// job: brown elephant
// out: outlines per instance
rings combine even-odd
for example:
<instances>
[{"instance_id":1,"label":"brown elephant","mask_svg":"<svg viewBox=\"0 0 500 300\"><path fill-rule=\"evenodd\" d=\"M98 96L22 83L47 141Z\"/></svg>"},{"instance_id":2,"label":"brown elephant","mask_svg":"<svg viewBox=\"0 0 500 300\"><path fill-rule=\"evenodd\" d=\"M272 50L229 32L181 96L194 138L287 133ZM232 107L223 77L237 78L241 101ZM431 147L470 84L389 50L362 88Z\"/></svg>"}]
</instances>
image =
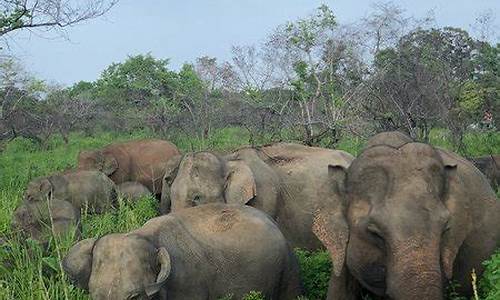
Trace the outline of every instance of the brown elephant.
<instances>
[{"instance_id":1,"label":"brown elephant","mask_svg":"<svg viewBox=\"0 0 500 300\"><path fill-rule=\"evenodd\" d=\"M443 292L450 279L461 285L458 291L466 295L471 295L470 273L474 268L479 275L483 272L482 262L490 256L500 244L500 204L484 176L468 161L448 151L425 144L413 142L409 137L386 139L390 132L374 137L367 148L353 161L349 168L336 165L329 165L329 172L332 179L332 201L315 215L314 231L330 252L334 267L331 278L328 299L361 299L360 291L362 287L376 295L396 300L428 299L432 300L443 299Z\"/></svg>"},{"instance_id":2,"label":"brown elephant","mask_svg":"<svg viewBox=\"0 0 500 300\"><path fill-rule=\"evenodd\" d=\"M298 263L286 240L273 221L265 214L253 208L246 206L217 203L192 208L152 219L139 229L125 234L112 234L96 239L86 239L73 246L63 261L63 267L69 278L75 281L77 285L89 291L92 299L165 299L216 300L228 295L240 299L251 291L261 291L266 299L296 299L302 292Z\"/></svg>"},{"instance_id":3,"label":"brown elephant","mask_svg":"<svg viewBox=\"0 0 500 300\"><path fill-rule=\"evenodd\" d=\"M137 182L132 182L128 181L130 182L125 182L120 184L117 186L118 194L121 197L128 200L135 201L152 195L152 194L149 189L142 184Z\"/></svg>"},{"instance_id":4,"label":"brown elephant","mask_svg":"<svg viewBox=\"0 0 500 300\"><path fill-rule=\"evenodd\" d=\"M353 157L346 152L284 143L254 148L245 147L223 157L210 152L197 152L175 157L168 162L164 179L161 206L161 211L165 213L203 204L216 202L235 203L242 205L249 205L265 212L277 221L279 227L293 246L313 250L321 247L321 243L312 232L313 213L329 195L328 163L348 167Z\"/></svg>"},{"instance_id":5,"label":"brown elephant","mask_svg":"<svg viewBox=\"0 0 500 300\"><path fill-rule=\"evenodd\" d=\"M493 189L496 191L500 188L500 155L489 155L487 156L479 157L471 159L475 166L488 178Z\"/></svg>"},{"instance_id":6,"label":"brown elephant","mask_svg":"<svg viewBox=\"0 0 500 300\"><path fill-rule=\"evenodd\" d=\"M68 231L70 226L78 223L81 210L91 213L101 213L113 209L117 196L116 186L104 173L97 171L77 171L69 171L35 179L30 182L25 192L23 203L14 211L13 226L15 231L20 230L34 238L43 242L51 229L55 228L57 233L62 233Z\"/></svg>"},{"instance_id":7,"label":"brown elephant","mask_svg":"<svg viewBox=\"0 0 500 300\"><path fill-rule=\"evenodd\" d=\"M101 149L93 151L81 151L78 158L78 168L82 170L97 170L101 171L107 175L117 184L129 181L135 181L141 183L156 195L160 195L162 188L162 178L165 172L165 163L172 157L179 154L177 147L173 144L167 141L155 139L145 139L121 143L117 143L109 145Z\"/></svg>"}]
</instances>

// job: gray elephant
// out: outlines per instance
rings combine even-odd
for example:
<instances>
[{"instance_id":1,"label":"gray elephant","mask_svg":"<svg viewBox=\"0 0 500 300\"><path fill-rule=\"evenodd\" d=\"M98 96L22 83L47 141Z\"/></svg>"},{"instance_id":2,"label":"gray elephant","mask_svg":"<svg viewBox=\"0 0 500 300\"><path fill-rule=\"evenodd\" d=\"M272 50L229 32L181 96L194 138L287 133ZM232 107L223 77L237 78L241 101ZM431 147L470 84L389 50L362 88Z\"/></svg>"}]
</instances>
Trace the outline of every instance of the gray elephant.
<instances>
[{"instance_id":1,"label":"gray elephant","mask_svg":"<svg viewBox=\"0 0 500 300\"><path fill-rule=\"evenodd\" d=\"M55 200L43 201L25 202L15 210L12 225L13 231L18 232L22 235L36 240L42 244L46 244L52 235L59 238L66 236L74 237L77 241L81 234L80 211L67 201Z\"/></svg>"},{"instance_id":2,"label":"gray elephant","mask_svg":"<svg viewBox=\"0 0 500 300\"><path fill-rule=\"evenodd\" d=\"M24 196L24 202L15 210L13 218L13 226L16 231L22 230L25 233L30 234L32 238L44 241L51 228L57 228L57 232L65 232L69 230L69 225L78 223L80 211L92 213L100 213L111 210L114 206L117 198L117 193L115 184L104 174L98 171L68 171L35 179L29 183Z\"/></svg>"},{"instance_id":3,"label":"gray elephant","mask_svg":"<svg viewBox=\"0 0 500 300\"><path fill-rule=\"evenodd\" d=\"M344 166L330 165L329 172L332 179L332 201L316 213L313 230L329 251L334 265L327 299L361 299L360 291L362 287L376 295L396 300L428 299L433 300L443 299L443 293L448 279L459 283L458 292L471 296L470 274L473 268L480 275L483 270L482 262L490 256L500 244L500 204L484 176L468 161L448 151L412 141L409 137L399 137L394 133L393 139L386 139L392 132L374 137L367 148L354 160L347 170Z\"/></svg>"},{"instance_id":4,"label":"gray elephant","mask_svg":"<svg viewBox=\"0 0 500 300\"><path fill-rule=\"evenodd\" d=\"M223 201L232 204L249 205L265 212L276 220L283 233L293 246L313 250L321 247L321 243L312 232L313 213L329 195L328 163L348 167L353 157L346 152L305 146L294 144L275 144L256 148L246 147L222 157L210 152L197 152L175 157L168 161L163 184L161 211L165 213L203 204Z\"/></svg>"},{"instance_id":5,"label":"gray elephant","mask_svg":"<svg viewBox=\"0 0 500 300\"><path fill-rule=\"evenodd\" d=\"M217 299L230 294L239 299L249 291L261 291L267 299L294 299L302 293L302 289L297 262L285 239L273 221L263 213L251 207L218 203L193 208L152 219L139 229L125 234L112 234L96 239L86 239L73 246L63 261L63 267L68 276L79 286L88 290L93 299L150 299L155 296L159 299L204 299Z\"/></svg>"},{"instance_id":6,"label":"gray elephant","mask_svg":"<svg viewBox=\"0 0 500 300\"><path fill-rule=\"evenodd\" d=\"M488 178L493 189L496 191L500 188L500 155L488 155L486 156L473 158L471 160L478 169Z\"/></svg>"},{"instance_id":7,"label":"gray elephant","mask_svg":"<svg viewBox=\"0 0 500 300\"><path fill-rule=\"evenodd\" d=\"M62 173L58 173L48 176L35 179L29 183L24 196L24 200L29 202L44 201L48 199L64 200L69 202L78 209L87 209L88 211L98 213L109 210L113 205L117 196L116 186L104 173L97 171L70 170Z\"/></svg>"},{"instance_id":8,"label":"gray elephant","mask_svg":"<svg viewBox=\"0 0 500 300\"><path fill-rule=\"evenodd\" d=\"M135 181L144 185L158 197L162 189L162 181L165 163L172 157L179 154L177 147L173 144L167 141L155 139L138 140L111 144L102 149L91 151L81 151L78 157L78 168L82 170L97 170L101 171L107 175L117 184L129 181Z\"/></svg>"},{"instance_id":9,"label":"gray elephant","mask_svg":"<svg viewBox=\"0 0 500 300\"><path fill-rule=\"evenodd\" d=\"M152 195L151 191L145 186L138 182L126 182L122 183L117 186L118 194L121 198L127 199L133 201L135 201Z\"/></svg>"}]
</instances>

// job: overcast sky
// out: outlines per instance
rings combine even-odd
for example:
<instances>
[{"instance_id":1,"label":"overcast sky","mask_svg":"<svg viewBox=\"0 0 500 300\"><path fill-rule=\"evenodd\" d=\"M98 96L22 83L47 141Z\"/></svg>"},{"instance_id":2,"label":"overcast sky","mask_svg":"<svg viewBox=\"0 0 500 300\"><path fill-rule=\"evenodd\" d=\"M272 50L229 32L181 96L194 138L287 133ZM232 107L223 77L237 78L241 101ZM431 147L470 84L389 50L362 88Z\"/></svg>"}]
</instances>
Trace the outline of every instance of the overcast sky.
<instances>
[{"instance_id":1,"label":"overcast sky","mask_svg":"<svg viewBox=\"0 0 500 300\"><path fill-rule=\"evenodd\" d=\"M10 51L23 62L27 69L40 78L48 81L69 84L82 80L91 81L96 79L104 68L113 62L123 61L127 56L151 52L156 58L170 58L172 68L176 69L185 62L193 61L198 57L205 55L214 56L222 60L229 59L231 46L259 43L278 25L309 14L322 3L328 4L335 14L340 23L350 23L367 15L373 0L223 0L121 0L117 6L106 16L69 29L67 33L70 40L62 39L47 39L35 34L24 32L13 35L10 40ZM470 26L480 12L491 9L498 15L500 11L500 0L403 0L394 2L406 10L408 15L423 17L430 9L434 10L438 26L456 26L470 30ZM494 23L499 27L499 15Z\"/></svg>"}]
</instances>

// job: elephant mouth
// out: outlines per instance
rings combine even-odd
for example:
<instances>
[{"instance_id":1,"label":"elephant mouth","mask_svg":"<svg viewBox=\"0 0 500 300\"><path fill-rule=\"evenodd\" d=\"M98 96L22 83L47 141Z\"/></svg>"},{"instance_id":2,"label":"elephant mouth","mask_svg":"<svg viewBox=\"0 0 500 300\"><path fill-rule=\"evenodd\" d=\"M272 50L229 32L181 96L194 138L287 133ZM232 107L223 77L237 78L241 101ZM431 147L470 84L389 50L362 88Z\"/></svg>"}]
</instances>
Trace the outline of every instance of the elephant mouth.
<instances>
[{"instance_id":1,"label":"elephant mouth","mask_svg":"<svg viewBox=\"0 0 500 300\"><path fill-rule=\"evenodd\" d=\"M365 288L374 294L378 296L385 296L386 285L385 266L377 264L373 264L367 266L361 270L361 276L360 281Z\"/></svg>"}]
</instances>

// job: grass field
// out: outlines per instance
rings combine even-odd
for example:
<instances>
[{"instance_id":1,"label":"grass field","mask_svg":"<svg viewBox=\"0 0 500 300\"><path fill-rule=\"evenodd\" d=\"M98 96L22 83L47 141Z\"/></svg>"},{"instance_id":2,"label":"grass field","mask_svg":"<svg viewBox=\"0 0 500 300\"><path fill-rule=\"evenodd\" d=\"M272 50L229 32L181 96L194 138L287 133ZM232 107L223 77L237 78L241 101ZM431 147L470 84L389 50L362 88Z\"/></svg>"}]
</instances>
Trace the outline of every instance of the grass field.
<instances>
[{"instance_id":1,"label":"grass field","mask_svg":"<svg viewBox=\"0 0 500 300\"><path fill-rule=\"evenodd\" d=\"M0 210L0 236L9 237L12 212L21 200L25 187L31 179L75 166L77 153L81 150L95 148L114 142L149 136L148 132L117 136L107 132L93 137L86 137L76 134L71 135L69 144L65 145L61 138L55 137L48 144L48 148L43 150L37 145L25 139L17 139L0 146ZM60 259L71 245L70 239L61 241L51 241L48 251L44 251L31 241L11 241L0 248L0 299L89 299L85 293L69 284L61 270ZM134 205L120 203L118 211L97 216L83 215L83 238L103 235L112 232L124 232L141 226L147 220L155 216L157 204L155 199L145 199ZM328 256L325 252L313 253L298 251L309 299L321 299L326 293L330 267ZM246 132L237 128L229 128L217 132L204 142L184 136L178 136L171 139L183 151L207 149L221 151L227 151L243 144L247 144L248 136ZM500 299L500 252L491 258L488 264L488 270L480 281L481 299L487 300ZM494 153L500 153L500 133L472 134L466 137L466 154L472 156ZM340 141L338 148L349 152L355 155L359 153L364 141L357 138L345 138ZM452 149L444 131L433 131L431 140L433 144ZM451 291L449 299L463 299ZM258 299L255 294L250 299Z\"/></svg>"}]
</instances>

